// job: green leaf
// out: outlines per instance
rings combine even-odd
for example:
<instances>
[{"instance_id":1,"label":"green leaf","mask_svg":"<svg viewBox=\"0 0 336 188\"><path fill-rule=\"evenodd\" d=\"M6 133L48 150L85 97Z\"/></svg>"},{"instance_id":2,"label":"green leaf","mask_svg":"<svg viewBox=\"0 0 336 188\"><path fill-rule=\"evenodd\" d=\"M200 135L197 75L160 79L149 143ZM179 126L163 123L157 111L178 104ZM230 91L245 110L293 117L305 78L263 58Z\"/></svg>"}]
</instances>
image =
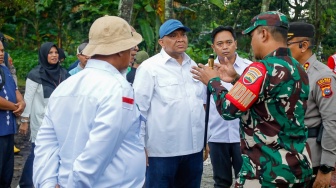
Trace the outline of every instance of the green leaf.
<instances>
[{"instance_id":1,"label":"green leaf","mask_svg":"<svg viewBox=\"0 0 336 188\"><path fill-rule=\"evenodd\" d=\"M154 10L150 4L148 4L144 7L146 11L147 12L154 12Z\"/></svg>"},{"instance_id":2,"label":"green leaf","mask_svg":"<svg viewBox=\"0 0 336 188\"><path fill-rule=\"evenodd\" d=\"M147 50L152 49L154 44L154 33L148 21L143 19L140 19L139 22L141 30L141 31L143 38L145 41L147 48Z\"/></svg>"},{"instance_id":3,"label":"green leaf","mask_svg":"<svg viewBox=\"0 0 336 188\"><path fill-rule=\"evenodd\" d=\"M221 9L224 9L224 4L222 0L209 0L209 2L215 5Z\"/></svg>"}]
</instances>

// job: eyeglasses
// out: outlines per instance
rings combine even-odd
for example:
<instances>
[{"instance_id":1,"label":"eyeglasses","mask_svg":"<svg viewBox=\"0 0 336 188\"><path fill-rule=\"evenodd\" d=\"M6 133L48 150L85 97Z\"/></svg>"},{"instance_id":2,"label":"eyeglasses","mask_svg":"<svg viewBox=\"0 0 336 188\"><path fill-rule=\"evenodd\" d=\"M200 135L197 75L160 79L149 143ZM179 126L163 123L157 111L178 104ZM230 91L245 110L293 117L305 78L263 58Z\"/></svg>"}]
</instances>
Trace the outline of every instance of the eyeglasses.
<instances>
[{"instance_id":1,"label":"eyeglasses","mask_svg":"<svg viewBox=\"0 0 336 188\"><path fill-rule=\"evenodd\" d=\"M301 43L309 40L303 40L299 41L287 42L287 46L292 45L290 44Z\"/></svg>"}]
</instances>

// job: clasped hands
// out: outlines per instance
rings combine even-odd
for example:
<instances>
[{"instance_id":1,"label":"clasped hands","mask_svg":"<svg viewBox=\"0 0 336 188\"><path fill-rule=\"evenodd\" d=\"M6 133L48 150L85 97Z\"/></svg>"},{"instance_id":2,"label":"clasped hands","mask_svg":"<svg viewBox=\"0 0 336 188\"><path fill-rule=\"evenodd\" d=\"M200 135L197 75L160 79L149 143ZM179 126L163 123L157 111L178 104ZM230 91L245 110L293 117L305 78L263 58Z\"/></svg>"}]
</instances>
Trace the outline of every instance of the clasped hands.
<instances>
[{"instance_id":1,"label":"clasped hands","mask_svg":"<svg viewBox=\"0 0 336 188\"><path fill-rule=\"evenodd\" d=\"M13 112L15 116L20 117L24 110L26 105L24 101L20 101L16 103L15 106L17 107Z\"/></svg>"}]
</instances>

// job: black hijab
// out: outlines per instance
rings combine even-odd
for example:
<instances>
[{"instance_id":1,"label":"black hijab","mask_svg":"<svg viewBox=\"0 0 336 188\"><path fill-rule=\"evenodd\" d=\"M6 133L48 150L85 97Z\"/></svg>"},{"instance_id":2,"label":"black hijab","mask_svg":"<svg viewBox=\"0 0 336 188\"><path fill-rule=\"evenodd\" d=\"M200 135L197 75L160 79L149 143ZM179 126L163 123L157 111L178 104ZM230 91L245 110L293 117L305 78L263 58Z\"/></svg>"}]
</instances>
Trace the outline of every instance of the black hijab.
<instances>
[{"instance_id":1,"label":"black hijab","mask_svg":"<svg viewBox=\"0 0 336 188\"><path fill-rule=\"evenodd\" d=\"M48 54L52 47L54 47L58 50L57 46L53 43L51 42L47 42L43 44L42 44L39 50L39 63L35 68L30 71L27 78L31 79L33 81L43 85L44 98L49 98L51 94L60 83L70 76L66 70L61 67L59 63L53 65L48 63Z\"/></svg>"}]
</instances>

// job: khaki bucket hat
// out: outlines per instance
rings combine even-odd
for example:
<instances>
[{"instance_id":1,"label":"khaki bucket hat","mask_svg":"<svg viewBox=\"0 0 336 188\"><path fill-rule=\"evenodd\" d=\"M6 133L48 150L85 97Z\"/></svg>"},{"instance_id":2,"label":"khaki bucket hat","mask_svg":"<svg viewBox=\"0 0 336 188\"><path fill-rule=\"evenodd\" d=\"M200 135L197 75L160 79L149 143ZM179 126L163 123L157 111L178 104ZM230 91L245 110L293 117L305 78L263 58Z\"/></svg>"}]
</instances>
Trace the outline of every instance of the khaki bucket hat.
<instances>
[{"instance_id":1,"label":"khaki bucket hat","mask_svg":"<svg viewBox=\"0 0 336 188\"><path fill-rule=\"evenodd\" d=\"M89 42L82 52L83 55L92 56L97 54L102 55L108 55L115 54L122 51L127 50L139 44L142 40L142 36L136 32L132 32L131 27L125 20L119 17L115 16L106 16L96 19L90 28L89 35Z\"/></svg>"}]
</instances>

